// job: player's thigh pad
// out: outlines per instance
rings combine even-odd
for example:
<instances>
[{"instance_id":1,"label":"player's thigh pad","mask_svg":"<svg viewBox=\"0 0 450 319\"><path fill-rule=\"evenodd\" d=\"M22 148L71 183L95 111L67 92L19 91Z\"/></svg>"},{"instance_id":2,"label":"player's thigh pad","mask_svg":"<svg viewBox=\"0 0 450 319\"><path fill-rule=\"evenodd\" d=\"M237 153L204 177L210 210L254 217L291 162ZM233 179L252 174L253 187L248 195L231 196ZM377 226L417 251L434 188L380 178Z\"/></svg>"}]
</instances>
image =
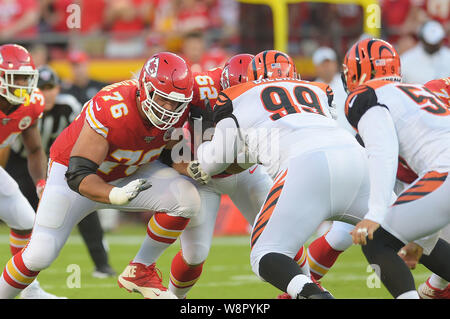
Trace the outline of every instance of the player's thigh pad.
<instances>
[{"instance_id":1,"label":"player's thigh pad","mask_svg":"<svg viewBox=\"0 0 450 319\"><path fill-rule=\"evenodd\" d=\"M17 183L1 166L0 169L0 219L4 221L11 229L25 230L32 229L35 217L35 212L23 194L21 193Z\"/></svg>"},{"instance_id":2,"label":"player's thigh pad","mask_svg":"<svg viewBox=\"0 0 450 319\"><path fill-rule=\"evenodd\" d=\"M74 226L87 215L94 210L96 203L71 190L66 183L64 175L67 169L67 167L58 163L53 163L47 181L36 215L36 219L31 238L23 254L24 264L31 270L37 271L48 267L58 255L70 234Z\"/></svg>"},{"instance_id":3,"label":"player's thigh pad","mask_svg":"<svg viewBox=\"0 0 450 319\"><path fill-rule=\"evenodd\" d=\"M158 161L154 161L141 167L133 174L116 182L110 183L120 187L136 179L143 178L151 181L152 187L142 192L128 204L120 207L111 205L106 205L106 207L114 207L122 210L143 211L165 212L169 215L190 218L196 215L200 209L200 198L197 189L188 177L180 175L172 168Z\"/></svg>"}]
</instances>

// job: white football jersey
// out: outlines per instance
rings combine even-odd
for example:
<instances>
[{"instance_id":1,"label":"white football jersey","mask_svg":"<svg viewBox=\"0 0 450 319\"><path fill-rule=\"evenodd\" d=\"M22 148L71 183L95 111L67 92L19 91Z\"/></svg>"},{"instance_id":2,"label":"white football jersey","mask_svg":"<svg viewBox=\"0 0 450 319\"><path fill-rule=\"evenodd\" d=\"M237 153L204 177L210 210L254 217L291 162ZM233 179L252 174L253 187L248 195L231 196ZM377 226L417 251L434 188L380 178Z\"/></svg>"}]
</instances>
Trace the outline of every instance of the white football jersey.
<instances>
[{"instance_id":1,"label":"white football jersey","mask_svg":"<svg viewBox=\"0 0 450 319\"><path fill-rule=\"evenodd\" d=\"M287 78L283 79L265 79L246 83L227 89L220 94L214 109L215 121L219 122L224 119L230 124L218 123L214 137L218 139L217 134L226 134L217 130L238 127L238 139L235 152L239 154L248 154L248 158L244 160L238 156L237 162L254 162L266 166L268 172L273 178L287 162L291 158L310 151L326 147L333 147L337 144L357 144L356 139L344 129L340 127L332 117L329 109L333 96L332 90L326 84Z\"/></svg>"},{"instance_id":2,"label":"white football jersey","mask_svg":"<svg viewBox=\"0 0 450 319\"><path fill-rule=\"evenodd\" d=\"M347 99L346 106L347 118L356 130L359 120L368 109L374 106L386 107L391 115L396 131L399 144L399 156L405 160L409 166L419 175L425 172L434 170L442 172L450 170L450 110L438 97L422 85L397 83L384 81L369 82L352 92Z\"/></svg>"}]
</instances>

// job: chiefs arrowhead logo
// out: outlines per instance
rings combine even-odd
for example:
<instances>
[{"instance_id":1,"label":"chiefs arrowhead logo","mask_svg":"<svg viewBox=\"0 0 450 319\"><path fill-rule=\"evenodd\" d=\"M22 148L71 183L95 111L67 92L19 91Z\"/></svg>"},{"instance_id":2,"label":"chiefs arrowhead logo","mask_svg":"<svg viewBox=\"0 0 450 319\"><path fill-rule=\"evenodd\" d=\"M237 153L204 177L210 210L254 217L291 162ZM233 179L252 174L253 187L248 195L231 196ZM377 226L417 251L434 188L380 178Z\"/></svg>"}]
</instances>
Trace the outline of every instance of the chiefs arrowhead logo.
<instances>
[{"instance_id":1,"label":"chiefs arrowhead logo","mask_svg":"<svg viewBox=\"0 0 450 319\"><path fill-rule=\"evenodd\" d=\"M145 69L148 74L152 77L156 77L158 71L159 63L159 57L154 57L147 62Z\"/></svg>"}]
</instances>

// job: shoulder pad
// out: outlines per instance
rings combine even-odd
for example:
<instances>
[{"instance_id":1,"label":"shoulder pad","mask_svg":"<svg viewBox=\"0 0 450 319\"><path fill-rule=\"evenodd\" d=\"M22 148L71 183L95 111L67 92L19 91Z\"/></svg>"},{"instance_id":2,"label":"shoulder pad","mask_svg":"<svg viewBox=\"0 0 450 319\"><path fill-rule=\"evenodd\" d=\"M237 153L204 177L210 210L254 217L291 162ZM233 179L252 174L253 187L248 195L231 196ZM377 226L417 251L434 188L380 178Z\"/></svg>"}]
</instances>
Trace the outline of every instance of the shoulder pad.
<instances>
[{"instance_id":1,"label":"shoulder pad","mask_svg":"<svg viewBox=\"0 0 450 319\"><path fill-rule=\"evenodd\" d=\"M348 96L345 103L345 113L348 120L351 125L356 129L359 121L364 114L369 109L374 106L382 106L387 108L387 106L379 104L375 90L368 86L364 85L351 92Z\"/></svg>"},{"instance_id":2,"label":"shoulder pad","mask_svg":"<svg viewBox=\"0 0 450 319\"><path fill-rule=\"evenodd\" d=\"M233 111L233 107L232 100L223 92L222 91L219 95L215 105L213 108L213 120L216 124L217 123L221 120L227 117L230 117Z\"/></svg>"}]
</instances>

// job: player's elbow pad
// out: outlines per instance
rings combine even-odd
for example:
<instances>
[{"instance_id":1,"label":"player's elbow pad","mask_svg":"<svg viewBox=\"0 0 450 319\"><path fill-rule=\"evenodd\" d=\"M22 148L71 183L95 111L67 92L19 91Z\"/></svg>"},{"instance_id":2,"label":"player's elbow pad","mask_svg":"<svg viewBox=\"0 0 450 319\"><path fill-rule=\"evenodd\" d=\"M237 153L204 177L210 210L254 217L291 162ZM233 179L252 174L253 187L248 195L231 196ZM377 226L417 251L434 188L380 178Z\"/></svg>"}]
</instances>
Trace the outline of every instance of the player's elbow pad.
<instances>
[{"instance_id":1,"label":"player's elbow pad","mask_svg":"<svg viewBox=\"0 0 450 319\"><path fill-rule=\"evenodd\" d=\"M96 174L97 168L98 170L99 165L92 161L86 158L77 156L72 156L74 157L70 157L69 164L68 168L65 175L69 188L78 193L79 193L79 186L83 179L87 176L92 174Z\"/></svg>"}]
</instances>

